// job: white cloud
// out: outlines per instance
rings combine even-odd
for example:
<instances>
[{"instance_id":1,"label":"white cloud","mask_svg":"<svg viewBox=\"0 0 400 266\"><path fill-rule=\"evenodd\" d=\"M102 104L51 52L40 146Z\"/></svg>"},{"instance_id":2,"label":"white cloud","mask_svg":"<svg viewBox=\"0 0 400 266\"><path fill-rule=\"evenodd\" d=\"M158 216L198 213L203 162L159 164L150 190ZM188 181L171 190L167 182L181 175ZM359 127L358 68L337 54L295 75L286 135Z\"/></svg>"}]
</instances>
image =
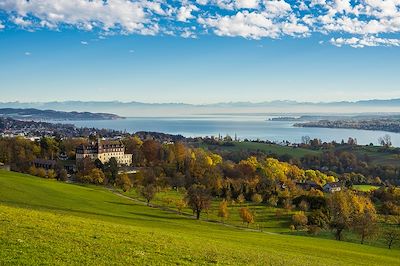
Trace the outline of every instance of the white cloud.
<instances>
[{"instance_id":1,"label":"white cloud","mask_svg":"<svg viewBox=\"0 0 400 266\"><path fill-rule=\"evenodd\" d=\"M31 55L31 52L25 52L24 55L29 56Z\"/></svg>"},{"instance_id":2,"label":"white cloud","mask_svg":"<svg viewBox=\"0 0 400 266\"><path fill-rule=\"evenodd\" d=\"M331 38L330 43L336 46L341 47L345 45L350 46L354 48L373 47L378 46L393 46L400 47L400 39L391 39L385 38L387 39L371 36L367 36L360 38L354 37L348 38L344 38L340 37L335 39L336 38Z\"/></svg>"},{"instance_id":3,"label":"white cloud","mask_svg":"<svg viewBox=\"0 0 400 266\"><path fill-rule=\"evenodd\" d=\"M192 14L193 11L198 11L199 9L194 5L185 5L187 6L182 6L178 9L177 16L177 20L183 22L187 22L187 20L195 18L194 17Z\"/></svg>"},{"instance_id":4,"label":"white cloud","mask_svg":"<svg viewBox=\"0 0 400 266\"><path fill-rule=\"evenodd\" d=\"M194 31L192 31L196 29L194 28L189 28L191 29L185 28L181 34L180 35L181 37L186 38L193 38L193 39L197 38L197 37Z\"/></svg>"},{"instance_id":5,"label":"white cloud","mask_svg":"<svg viewBox=\"0 0 400 266\"><path fill-rule=\"evenodd\" d=\"M271 38L282 38L286 36L305 37L323 33L328 43L331 38L336 37L329 42L335 45L350 45L354 47L363 47L376 45L389 46L397 46L396 37L400 36L400 0L311 0L307 1L293 0L184 0L177 1L167 0L32 0L0 0L0 10L6 14L4 22L0 22L0 30L10 26L30 30L34 30L38 28L47 28L55 30L61 30L65 27L74 28L84 31L99 31L99 36L111 36L117 34L132 34L153 35L160 34L178 36L186 38L212 33L222 36L238 36L250 39Z\"/></svg>"},{"instance_id":6,"label":"white cloud","mask_svg":"<svg viewBox=\"0 0 400 266\"><path fill-rule=\"evenodd\" d=\"M14 23L25 27L33 25L33 22L25 18L30 15L42 21L55 25L63 24L72 25L84 29L91 30L94 26L107 31L113 28L120 28L122 32L131 33L137 32L140 33L152 27L145 26L155 24L144 9L152 7L147 5L147 1L140 1L110 0L106 3L102 0L71 0L65 1L43 0L4 0L0 2L0 9L10 12L14 12L19 15L14 19ZM153 5L152 10L158 10Z\"/></svg>"},{"instance_id":7,"label":"white cloud","mask_svg":"<svg viewBox=\"0 0 400 266\"><path fill-rule=\"evenodd\" d=\"M259 3L259 1L257 0L236 0L235 6L240 9L241 8L256 9L258 7Z\"/></svg>"},{"instance_id":8,"label":"white cloud","mask_svg":"<svg viewBox=\"0 0 400 266\"><path fill-rule=\"evenodd\" d=\"M218 35L223 36L239 36L251 39L259 39L263 37L277 38L283 35L303 35L308 32L307 26L299 24L296 19L290 18L278 23L271 18L269 13L263 13L243 11L244 12L239 12L232 16L225 16L213 18L201 18L197 21L201 24L214 28L214 32Z\"/></svg>"},{"instance_id":9,"label":"white cloud","mask_svg":"<svg viewBox=\"0 0 400 266\"><path fill-rule=\"evenodd\" d=\"M27 27L32 25L32 22L28 20L26 20L22 17L15 17L13 20L14 24L15 24L22 27Z\"/></svg>"},{"instance_id":10,"label":"white cloud","mask_svg":"<svg viewBox=\"0 0 400 266\"><path fill-rule=\"evenodd\" d=\"M88 42L86 41L81 41L80 43L83 45L88 45Z\"/></svg>"},{"instance_id":11,"label":"white cloud","mask_svg":"<svg viewBox=\"0 0 400 266\"><path fill-rule=\"evenodd\" d=\"M290 5L283 0L273 0L271 1L269 0L264 1L264 2L266 10L270 15L274 17L279 16L286 14L291 11L292 11L291 5Z\"/></svg>"}]
</instances>

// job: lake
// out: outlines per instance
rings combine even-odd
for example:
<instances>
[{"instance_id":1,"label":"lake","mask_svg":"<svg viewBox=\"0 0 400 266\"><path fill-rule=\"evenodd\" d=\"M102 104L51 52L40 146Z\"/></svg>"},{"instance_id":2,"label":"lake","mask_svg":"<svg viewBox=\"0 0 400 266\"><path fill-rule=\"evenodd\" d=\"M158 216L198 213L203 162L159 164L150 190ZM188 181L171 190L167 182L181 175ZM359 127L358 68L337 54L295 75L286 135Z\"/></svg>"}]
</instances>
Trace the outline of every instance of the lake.
<instances>
[{"instance_id":1,"label":"lake","mask_svg":"<svg viewBox=\"0 0 400 266\"><path fill-rule=\"evenodd\" d=\"M79 127L87 127L104 128L125 131L132 133L139 131L152 131L173 134L180 134L187 137L206 136L218 136L219 133L223 136L228 134L233 137L236 134L239 139L253 139L267 140L279 142L287 140L293 143L300 143L302 136L309 136L312 138L318 138L324 141L330 141L334 140L340 142L343 138L345 141L350 137L356 138L359 144L367 144L371 143L378 144L378 138L386 134L390 134L394 146L400 147L400 134L380 131L373 131L350 129L308 128L293 127L294 122L288 121L266 121L270 117L254 115L215 115L211 116L166 117L135 117L119 120L81 121L68 121L64 123L72 123Z\"/></svg>"}]
</instances>

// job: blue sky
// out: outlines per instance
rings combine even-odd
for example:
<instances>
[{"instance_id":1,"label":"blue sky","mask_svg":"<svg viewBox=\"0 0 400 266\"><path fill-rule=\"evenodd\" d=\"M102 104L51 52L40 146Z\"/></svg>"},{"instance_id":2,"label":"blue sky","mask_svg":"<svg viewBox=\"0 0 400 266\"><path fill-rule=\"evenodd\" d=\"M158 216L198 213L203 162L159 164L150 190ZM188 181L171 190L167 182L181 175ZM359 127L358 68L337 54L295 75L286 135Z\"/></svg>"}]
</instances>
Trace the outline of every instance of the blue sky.
<instances>
[{"instance_id":1,"label":"blue sky","mask_svg":"<svg viewBox=\"0 0 400 266\"><path fill-rule=\"evenodd\" d=\"M400 1L392 1L380 6L369 1L305 1L304 7L297 1L260 1L254 0L232 1L128 1L116 0L107 2L79 0L60 1L57 7L53 1L4 0L0 4L0 101L107 100L162 102L208 103L234 101L251 101L256 102L283 99L303 101L329 101L400 97L400 40Z\"/></svg>"}]
</instances>

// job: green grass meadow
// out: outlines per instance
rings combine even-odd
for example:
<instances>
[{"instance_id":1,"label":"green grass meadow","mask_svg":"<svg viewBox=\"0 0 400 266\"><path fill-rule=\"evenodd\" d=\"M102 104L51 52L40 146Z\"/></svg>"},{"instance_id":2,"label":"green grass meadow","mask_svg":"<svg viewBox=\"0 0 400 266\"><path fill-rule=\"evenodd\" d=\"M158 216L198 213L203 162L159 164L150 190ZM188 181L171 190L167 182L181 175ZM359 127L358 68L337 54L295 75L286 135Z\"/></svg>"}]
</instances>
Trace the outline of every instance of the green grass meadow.
<instances>
[{"instance_id":1,"label":"green grass meadow","mask_svg":"<svg viewBox=\"0 0 400 266\"><path fill-rule=\"evenodd\" d=\"M146 206L140 202L121 197L101 187L67 184L16 173L0 171L0 265L181 265L330 265L399 265L400 251L332 240L255 231L204 221L197 221L187 215L180 215L174 212Z\"/></svg>"}]
</instances>

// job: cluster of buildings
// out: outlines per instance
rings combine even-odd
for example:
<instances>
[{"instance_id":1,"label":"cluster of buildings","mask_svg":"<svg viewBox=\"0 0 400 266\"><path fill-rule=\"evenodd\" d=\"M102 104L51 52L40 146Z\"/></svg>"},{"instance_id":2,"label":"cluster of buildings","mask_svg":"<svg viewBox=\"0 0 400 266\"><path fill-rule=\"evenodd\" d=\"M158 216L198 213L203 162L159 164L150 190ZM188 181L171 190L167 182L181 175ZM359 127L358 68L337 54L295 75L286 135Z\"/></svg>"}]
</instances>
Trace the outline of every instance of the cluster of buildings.
<instances>
[{"instance_id":1,"label":"cluster of buildings","mask_svg":"<svg viewBox=\"0 0 400 266\"><path fill-rule=\"evenodd\" d=\"M295 183L297 186L302 189L308 191L312 189L317 190L319 190L328 193L332 193L341 191L343 186L343 183L339 182L331 182L324 184L326 185L321 186L315 182L313 181L307 180L309 181Z\"/></svg>"},{"instance_id":2,"label":"cluster of buildings","mask_svg":"<svg viewBox=\"0 0 400 266\"><path fill-rule=\"evenodd\" d=\"M115 158L118 164L128 169L132 162L133 155L125 153L125 146L121 140L108 140L98 139L97 141L92 143L79 145L76 149L76 161L68 160L67 156L62 154L58 155L58 160L52 160L38 159L34 160L33 165L38 168L43 168L47 170L51 169L55 169L56 165L62 165L62 167L70 173L74 173L76 170L76 163L85 159L88 158L94 161L98 159L100 161L104 164L108 163L111 158Z\"/></svg>"},{"instance_id":3,"label":"cluster of buildings","mask_svg":"<svg viewBox=\"0 0 400 266\"><path fill-rule=\"evenodd\" d=\"M76 152L76 160L82 160L85 158L89 158L94 161L94 160L98 159L104 164L108 162L111 158L115 158L119 165L128 165L128 166L132 164L132 154L125 154L125 147L121 140L106 140L98 139L98 142L93 142L87 145L83 144L77 147Z\"/></svg>"}]
</instances>

